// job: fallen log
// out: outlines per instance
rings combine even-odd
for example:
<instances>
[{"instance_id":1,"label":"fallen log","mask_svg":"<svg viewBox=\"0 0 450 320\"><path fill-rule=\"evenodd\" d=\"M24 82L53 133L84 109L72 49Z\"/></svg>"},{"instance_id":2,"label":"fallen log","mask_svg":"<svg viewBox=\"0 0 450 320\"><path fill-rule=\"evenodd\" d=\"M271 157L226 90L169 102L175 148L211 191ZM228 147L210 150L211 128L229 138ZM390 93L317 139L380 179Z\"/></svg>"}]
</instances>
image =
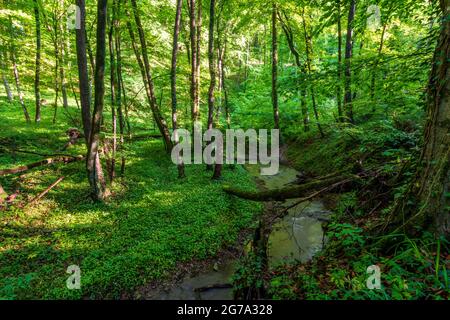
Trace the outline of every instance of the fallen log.
<instances>
[{"instance_id":1,"label":"fallen log","mask_svg":"<svg viewBox=\"0 0 450 320\"><path fill-rule=\"evenodd\" d=\"M222 188L227 193L244 199L263 202L278 201L283 201L289 199L301 198L303 193L310 191L313 191L345 181L349 182L360 179L360 177L355 175L348 175L346 176L337 176L324 179L317 179L311 182L300 185L291 186L279 189L260 191L250 191L240 190L227 185Z\"/></svg>"},{"instance_id":2,"label":"fallen log","mask_svg":"<svg viewBox=\"0 0 450 320\"><path fill-rule=\"evenodd\" d=\"M63 163L67 164L69 163L81 161L85 159L85 157L81 155L77 156L70 157L64 156L60 156L46 159L32 163L27 165L21 166L15 168L7 169L0 170L0 176L2 176L24 172L38 167L47 165L55 163Z\"/></svg>"}]
</instances>

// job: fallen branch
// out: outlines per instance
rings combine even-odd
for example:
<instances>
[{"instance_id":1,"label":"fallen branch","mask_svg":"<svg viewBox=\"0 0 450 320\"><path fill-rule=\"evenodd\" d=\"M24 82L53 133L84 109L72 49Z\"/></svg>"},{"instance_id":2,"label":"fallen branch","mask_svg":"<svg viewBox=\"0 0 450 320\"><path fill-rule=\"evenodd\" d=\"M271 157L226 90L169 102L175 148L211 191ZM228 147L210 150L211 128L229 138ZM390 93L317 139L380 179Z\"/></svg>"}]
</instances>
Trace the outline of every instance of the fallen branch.
<instances>
[{"instance_id":1,"label":"fallen branch","mask_svg":"<svg viewBox=\"0 0 450 320\"><path fill-rule=\"evenodd\" d=\"M194 292L203 292L215 289L229 289L233 287L231 284L215 284L213 285L209 285L204 287L196 288L195 287Z\"/></svg>"},{"instance_id":2,"label":"fallen branch","mask_svg":"<svg viewBox=\"0 0 450 320\"><path fill-rule=\"evenodd\" d=\"M63 176L61 177L53 183L46 189L37 196L31 200L28 204L28 205L32 205L34 203L38 201L43 197L51 190L62 181L65 177Z\"/></svg>"},{"instance_id":3,"label":"fallen branch","mask_svg":"<svg viewBox=\"0 0 450 320\"><path fill-rule=\"evenodd\" d=\"M227 193L244 199L264 202L275 201L283 201L289 199L301 198L302 194L308 191L312 191L333 185L361 179L360 177L355 175L350 175L348 176L342 176L332 177L325 179L320 179L320 178L308 183L279 189L263 191L247 191L236 189L230 186L226 185L222 189Z\"/></svg>"},{"instance_id":4,"label":"fallen branch","mask_svg":"<svg viewBox=\"0 0 450 320\"><path fill-rule=\"evenodd\" d=\"M21 166L15 168L7 169L0 170L0 176L4 176L6 175L19 173L23 172L28 171L34 168L51 164L56 163L63 163L67 164L69 163L81 161L85 159L85 157L81 155L77 156L70 157L62 156L50 158L49 158L36 162L27 165Z\"/></svg>"}]
</instances>

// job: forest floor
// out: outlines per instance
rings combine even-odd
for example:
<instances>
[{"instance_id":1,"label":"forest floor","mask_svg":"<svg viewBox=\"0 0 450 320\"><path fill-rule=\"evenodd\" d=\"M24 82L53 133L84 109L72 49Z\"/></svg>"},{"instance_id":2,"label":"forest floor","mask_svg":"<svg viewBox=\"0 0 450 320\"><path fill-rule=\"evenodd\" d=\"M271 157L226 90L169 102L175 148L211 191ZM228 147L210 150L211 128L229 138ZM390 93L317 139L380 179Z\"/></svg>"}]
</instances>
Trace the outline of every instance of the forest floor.
<instances>
[{"instance_id":1,"label":"forest floor","mask_svg":"<svg viewBox=\"0 0 450 320\"><path fill-rule=\"evenodd\" d=\"M112 299L145 297L148 289L170 284L188 274L200 272L232 256L238 256L246 240L257 225L256 215L263 211L262 204L242 200L226 195L222 190L223 183L249 190L257 190L257 183L245 169L239 166L225 168L222 181L214 183L203 165L186 167L187 179L181 182L177 178L176 168L164 152L161 140L154 139L127 144L125 177L116 177L110 200L103 204L93 204L88 195L88 185L83 162L53 165L19 174L0 177L0 183L9 195L16 194L14 201L0 210L0 299L42 299L49 298L68 299L95 298ZM417 135L403 126L380 121L370 123L359 129L353 128L335 131L322 140L309 137L289 141L288 157L292 166L310 178L338 171L352 171L359 167L376 168L377 175L365 185L335 190L323 197L333 212L332 220L326 227L328 246L308 264L288 263L262 274L268 298L281 299L449 299L448 270L450 266L447 241L426 234L416 239L401 237L396 246L383 253L372 245L369 230L381 220L386 218L395 199L403 194L405 183L401 181L388 188L386 182L396 176L402 163L413 157L417 149ZM52 124L53 108L44 107L42 124L26 124L17 103L9 104L1 99L0 146L0 169L7 169L42 159L42 156L21 151L48 154L58 153L67 141L66 130L74 126L67 114L78 112L74 107L59 111L56 124ZM379 265L382 273L382 290L370 290L366 288L367 266ZM68 290L66 268L77 264L81 269L81 290ZM32 205L27 205L30 200L63 175L63 180L43 198ZM134 133L148 132L148 125L142 117L131 118ZM255 268L244 257L239 268L241 275L255 275ZM74 155L85 154L84 145L81 141L64 152ZM408 168L402 173L411 175L414 168ZM238 275L235 279L247 281Z\"/></svg>"},{"instance_id":2,"label":"forest floor","mask_svg":"<svg viewBox=\"0 0 450 320\"><path fill-rule=\"evenodd\" d=\"M136 141L127 146L125 177L116 179L110 200L103 204L93 204L88 195L88 185L83 162L50 166L21 174L1 177L0 183L8 194L18 193L14 202L0 211L0 299L85 298L119 298L131 295L137 287L156 280L171 279L180 266L213 258L220 252L237 243L242 230L252 227L253 215L261 211L261 206L225 195L222 190L222 183L212 181L204 166L190 166L186 168L187 178L181 184L177 177L176 168L164 152L162 142L158 140ZM65 132L70 126L61 109L55 126L51 122L53 109L44 108L42 124L26 124L17 104L1 103L2 120L0 126L2 147L52 154L58 151L68 141ZM251 189L257 188L255 183L242 167L226 167L223 173L223 182ZM0 165L3 170L42 159L37 155L1 150ZM67 269L71 265L80 265L82 290L70 290L66 289ZM34 197L62 175L66 178L42 199L33 205L24 206ZM76 155L85 153L81 141L65 152ZM137 122L132 124L136 129L145 124Z\"/></svg>"}]
</instances>

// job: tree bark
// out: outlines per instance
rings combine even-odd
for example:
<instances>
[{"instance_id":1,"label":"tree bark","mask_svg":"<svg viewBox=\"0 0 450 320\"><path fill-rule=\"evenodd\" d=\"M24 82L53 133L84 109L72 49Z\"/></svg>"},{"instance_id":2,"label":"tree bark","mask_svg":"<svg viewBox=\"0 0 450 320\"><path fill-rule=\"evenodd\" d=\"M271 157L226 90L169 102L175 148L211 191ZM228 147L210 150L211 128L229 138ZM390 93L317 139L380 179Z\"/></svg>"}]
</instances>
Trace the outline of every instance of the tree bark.
<instances>
[{"instance_id":1,"label":"tree bark","mask_svg":"<svg viewBox=\"0 0 450 320\"><path fill-rule=\"evenodd\" d=\"M428 114L425 129L424 145L420 159L420 163L413 188L414 198L419 200L421 205L411 218L415 225L421 225L425 227L433 226L437 233L448 236L450 232L450 116L450 73L449 69L450 53L450 22L448 18L450 13L450 0L440 0L440 6L442 11L440 35L434 56L434 60L427 92L428 98Z\"/></svg>"},{"instance_id":2,"label":"tree bark","mask_svg":"<svg viewBox=\"0 0 450 320\"><path fill-rule=\"evenodd\" d=\"M275 3L272 4L272 101L274 117L274 129L280 129L279 116L278 91L278 50L277 27L277 8Z\"/></svg>"},{"instance_id":3,"label":"tree bark","mask_svg":"<svg viewBox=\"0 0 450 320\"><path fill-rule=\"evenodd\" d=\"M141 47L144 71L143 73L145 77L144 80L146 83L147 94L152 112L154 119L159 130L163 136L166 150L169 154L172 149L172 144L168 127L166 122L163 117L157 104L155 95L154 86L151 73L147 47L145 36L138 10L136 0L131 0L132 7L134 15L134 19L136 24L140 41Z\"/></svg>"},{"instance_id":4,"label":"tree bark","mask_svg":"<svg viewBox=\"0 0 450 320\"><path fill-rule=\"evenodd\" d=\"M115 40L116 29L117 21L117 0L113 0L112 7L112 17L110 20L109 32L108 37L108 43L110 59L110 77L111 99L112 130L112 145L111 156L109 160L109 176L111 185L114 181L115 175L117 143L117 120L116 107L118 107L117 100L121 98L117 94L118 88L117 65L115 54L116 53Z\"/></svg>"},{"instance_id":5,"label":"tree bark","mask_svg":"<svg viewBox=\"0 0 450 320\"><path fill-rule=\"evenodd\" d=\"M86 46L87 42L86 35L86 25L85 21L86 17L85 4L85 0L77 0L76 3L80 10L80 29L76 29L76 48L78 69L79 81L81 112L83 126L83 130L87 146L89 147L89 143L91 128L91 113L90 108L91 102L90 87L90 83L88 71L88 65L86 53Z\"/></svg>"},{"instance_id":6,"label":"tree bark","mask_svg":"<svg viewBox=\"0 0 450 320\"><path fill-rule=\"evenodd\" d=\"M197 34L198 32L197 27L198 27L196 15L196 0L189 0L190 25L191 55L191 115L193 124L198 121L199 121L200 117L199 94L199 70L198 65L199 61L198 54L199 56L198 48L198 38Z\"/></svg>"},{"instance_id":7,"label":"tree bark","mask_svg":"<svg viewBox=\"0 0 450 320\"><path fill-rule=\"evenodd\" d=\"M349 11L346 41L345 64L345 86L344 107L346 118L346 120L352 123L354 122L353 107L353 97L351 88L352 76L351 61L353 54L353 27L355 16L356 4L356 0L351 0Z\"/></svg>"},{"instance_id":8,"label":"tree bark","mask_svg":"<svg viewBox=\"0 0 450 320\"><path fill-rule=\"evenodd\" d=\"M5 61L7 61L6 49L4 52L0 52L0 70L2 78L3 83L7 97L8 101L11 102L13 101L13 95L8 81L5 72Z\"/></svg>"},{"instance_id":9,"label":"tree bark","mask_svg":"<svg viewBox=\"0 0 450 320\"><path fill-rule=\"evenodd\" d=\"M95 202L96 201L104 201L106 194L106 188L102 169L99 158L100 133L103 113L105 88L104 83L105 62L106 50L106 31L107 9L107 0L98 0L97 9L97 40L96 63L94 82L95 86L94 103L94 107L92 120L89 150L87 156L87 166L88 178L91 188L91 194Z\"/></svg>"},{"instance_id":10,"label":"tree bark","mask_svg":"<svg viewBox=\"0 0 450 320\"><path fill-rule=\"evenodd\" d=\"M15 50L15 46L13 43L11 46L11 59L13 66L13 70L15 79L16 87L19 97L20 103L22 107L25 118L27 123L31 122L29 114L24 102L23 93L21 89L19 74L17 64Z\"/></svg>"},{"instance_id":11,"label":"tree bark","mask_svg":"<svg viewBox=\"0 0 450 320\"><path fill-rule=\"evenodd\" d=\"M378 68L383 50L384 46L384 40L387 28L387 24L384 24L383 27L379 46L376 59L375 60L375 64L372 71L372 76L371 81L370 92L371 102L373 105L372 110L373 114L376 110L375 102L376 84L376 80L378 69Z\"/></svg>"},{"instance_id":12,"label":"tree bark","mask_svg":"<svg viewBox=\"0 0 450 320\"><path fill-rule=\"evenodd\" d=\"M182 5L182 0L177 0L176 12L175 19L173 37L172 59L171 70L171 92L172 114L172 124L174 132L178 129L177 122L177 65L178 45L178 41L180 30L181 15ZM182 158L178 158L177 168L178 170L178 176L180 179L185 177L184 166ZM179 143L178 135L175 132L174 146Z\"/></svg>"},{"instance_id":13,"label":"tree bark","mask_svg":"<svg viewBox=\"0 0 450 320\"><path fill-rule=\"evenodd\" d=\"M312 32L308 31L306 18L305 13L305 9L303 6L302 11L302 16L304 33L306 53L306 62L307 72L309 76L312 74L312 56L313 52L312 45ZM320 122L316 101L316 98L314 84L310 84L310 88L312 105L315 118L319 132L322 138L325 136Z\"/></svg>"},{"instance_id":14,"label":"tree bark","mask_svg":"<svg viewBox=\"0 0 450 320\"><path fill-rule=\"evenodd\" d=\"M297 82L298 89L299 93L300 107L302 115L303 123L305 132L309 132L309 117L307 104L306 99L306 88L305 90L306 75L307 71L306 70L305 64L301 62L299 53L295 45L294 41L294 37L290 23L288 15L283 11L284 20L280 13L279 15L279 19L287 40L289 49L294 56L295 63L301 75Z\"/></svg>"},{"instance_id":15,"label":"tree bark","mask_svg":"<svg viewBox=\"0 0 450 320\"><path fill-rule=\"evenodd\" d=\"M337 84L337 94L338 118L338 122L342 122L344 117L343 113L342 104L342 38L343 40L342 33L342 7L341 0L337 0L337 10L338 40L338 56L337 77L338 75Z\"/></svg>"},{"instance_id":16,"label":"tree bark","mask_svg":"<svg viewBox=\"0 0 450 320\"><path fill-rule=\"evenodd\" d=\"M35 122L41 122L41 106L40 83L40 76L41 54L41 28L40 17L39 6L37 0L34 0L34 13L35 17L36 39L36 48L35 71L35 99L36 107L35 118Z\"/></svg>"}]
</instances>

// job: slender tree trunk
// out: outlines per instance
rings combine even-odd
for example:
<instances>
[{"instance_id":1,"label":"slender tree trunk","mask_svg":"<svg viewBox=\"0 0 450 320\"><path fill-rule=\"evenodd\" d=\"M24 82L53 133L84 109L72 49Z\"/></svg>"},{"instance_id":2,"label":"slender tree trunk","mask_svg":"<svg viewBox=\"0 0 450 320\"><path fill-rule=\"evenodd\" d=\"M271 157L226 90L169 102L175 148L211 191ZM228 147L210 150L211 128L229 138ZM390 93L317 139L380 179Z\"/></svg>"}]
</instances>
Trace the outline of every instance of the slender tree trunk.
<instances>
[{"instance_id":1,"label":"slender tree trunk","mask_svg":"<svg viewBox=\"0 0 450 320\"><path fill-rule=\"evenodd\" d=\"M214 36L215 18L215 10L216 0L210 0L209 40L208 47L209 68L210 74L210 83L208 95L208 129L212 129L214 120L215 100L216 76L216 61L214 56L215 48ZM214 173L212 178L216 180L220 179L222 168L222 164L216 163L214 167ZM219 150L222 146L217 145L215 153L219 155L223 153L223 151Z\"/></svg>"},{"instance_id":2,"label":"slender tree trunk","mask_svg":"<svg viewBox=\"0 0 450 320\"><path fill-rule=\"evenodd\" d=\"M351 0L349 11L346 42L345 63L345 85L344 108L347 121L354 122L353 107L353 99L351 87L352 77L351 61L353 54L353 27L355 15L356 5L356 0Z\"/></svg>"},{"instance_id":3,"label":"slender tree trunk","mask_svg":"<svg viewBox=\"0 0 450 320\"><path fill-rule=\"evenodd\" d=\"M196 54L197 61L196 65L197 69L196 73L197 79L196 84L196 88L198 103L198 120L200 120L200 116L201 94L201 90L200 92L201 84L201 57L202 23L202 0L196 0L197 6L197 13L196 17L197 21L196 34L197 40L196 38L197 56Z\"/></svg>"},{"instance_id":4,"label":"slender tree trunk","mask_svg":"<svg viewBox=\"0 0 450 320\"><path fill-rule=\"evenodd\" d=\"M112 184L114 180L115 176L116 150L117 152L117 121L116 108L118 107L117 100L121 98L117 94L118 89L117 64L115 55L116 51L115 43L117 20L117 0L113 0L112 7L112 18L110 21L110 25L108 37L108 43L110 58L110 76L111 98L112 131L113 138L112 139L112 144L111 157L109 161L110 166L109 171L109 175L110 183Z\"/></svg>"},{"instance_id":5,"label":"slender tree trunk","mask_svg":"<svg viewBox=\"0 0 450 320\"><path fill-rule=\"evenodd\" d=\"M94 107L91 128L90 144L87 156L87 166L88 178L92 192L92 196L95 201L103 201L106 196L106 188L101 165L99 159L100 134L104 103L104 96L105 90L104 81L106 46L106 31L107 9L107 0L98 0L97 9L97 41L96 62L95 77L94 81L95 85L94 103Z\"/></svg>"},{"instance_id":6,"label":"slender tree trunk","mask_svg":"<svg viewBox=\"0 0 450 320\"><path fill-rule=\"evenodd\" d=\"M283 13L284 19L281 14L278 14L281 25L286 37L288 44L290 50L294 57L297 67L301 74L300 80L298 78L297 84L299 91L300 109L301 109L304 127L305 132L309 131L309 117L306 99L306 91L305 87L306 79L306 71L305 64L301 63L300 59L300 55L294 43L294 36L290 24L288 15L285 13Z\"/></svg>"},{"instance_id":7,"label":"slender tree trunk","mask_svg":"<svg viewBox=\"0 0 450 320\"><path fill-rule=\"evenodd\" d=\"M8 81L5 72L5 61L7 61L7 58L6 51L2 52L0 52L0 70L2 78L3 83L7 97L8 101L11 102L13 101L13 95Z\"/></svg>"},{"instance_id":8,"label":"slender tree trunk","mask_svg":"<svg viewBox=\"0 0 450 320\"><path fill-rule=\"evenodd\" d=\"M80 29L76 29L76 48L78 69L80 97L81 111L81 115L83 126L83 130L87 146L89 147L89 143L91 128L91 115L90 108L91 102L90 87L90 83L88 71L88 65L86 53L86 47L87 41L86 37L85 20L86 15L85 6L85 0L77 0L76 4L80 10Z\"/></svg>"},{"instance_id":9,"label":"slender tree trunk","mask_svg":"<svg viewBox=\"0 0 450 320\"><path fill-rule=\"evenodd\" d=\"M307 71L308 75L312 75L312 54L313 54L311 34L308 30L307 25L305 13L305 9L303 6L302 16L305 41L306 63ZM310 84L310 88L312 105L315 118L319 132L322 138L325 136L320 122L316 101L316 98L314 84Z\"/></svg>"},{"instance_id":10,"label":"slender tree trunk","mask_svg":"<svg viewBox=\"0 0 450 320\"><path fill-rule=\"evenodd\" d=\"M54 88L55 92L54 107L53 124L56 123L57 113L58 109L59 87L59 81L58 76L60 59L59 58L59 51L58 46L59 38L58 23L56 15L57 15L57 12L55 11L52 18L53 18L53 29L54 33L53 42L55 59L54 80Z\"/></svg>"},{"instance_id":11,"label":"slender tree trunk","mask_svg":"<svg viewBox=\"0 0 450 320\"><path fill-rule=\"evenodd\" d=\"M65 35L66 35L64 31L63 23L59 22L60 38L59 46L60 50L60 60L59 64L60 70L61 91L63 99L63 106L67 111L68 105L67 82L66 75L65 65L66 61L66 48ZM64 0L60 0L60 6L63 11L64 9Z\"/></svg>"},{"instance_id":12,"label":"slender tree trunk","mask_svg":"<svg viewBox=\"0 0 450 320\"><path fill-rule=\"evenodd\" d=\"M371 102L373 105L372 110L373 114L376 110L375 102L376 84L376 78L381 57L384 46L384 40L387 28L387 24L383 25L382 33L376 59L375 64L372 71L372 76L371 81L370 92Z\"/></svg>"},{"instance_id":13,"label":"slender tree trunk","mask_svg":"<svg viewBox=\"0 0 450 320\"><path fill-rule=\"evenodd\" d=\"M15 47L13 43L11 46L11 59L13 66L13 70L15 79L16 87L21 105L24 113L25 118L27 123L31 122L29 114L24 102L23 93L21 89L19 74L17 64L15 52Z\"/></svg>"},{"instance_id":14,"label":"slender tree trunk","mask_svg":"<svg viewBox=\"0 0 450 320\"><path fill-rule=\"evenodd\" d=\"M41 106L40 83L40 75L41 53L41 30L40 17L39 6L37 0L34 0L34 13L35 17L36 35L36 49L35 72L35 101L36 105L35 122L40 122L41 118Z\"/></svg>"},{"instance_id":15,"label":"slender tree trunk","mask_svg":"<svg viewBox=\"0 0 450 320\"><path fill-rule=\"evenodd\" d=\"M337 74L338 78L337 83L337 96L338 116L338 122L342 122L343 121L342 98L342 7L341 0L337 0L338 20L338 61Z\"/></svg>"},{"instance_id":16,"label":"slender tree trunk","mask_svg":"<svg viewBox=\"0 0 450 320\"><path fill-rule=\"evenodd\" d=\"M153 82L151 73L147 47L146 40L144 32L138 10L136 0L131 0L134 15L134 19L136 24L140 41L143 61L145 80L147 84L147 94L150 101L150 105L154 119L158 128L162 135L165 145L166 150L169 154L172 149L172 144L169 130L167 124L162 115L156 101Z\"/></svg>"},{"instance_id":17,"label":"slender tree trunk","mask_svg":"<svg viewBox=\"0 0 450 320\"><path fill-rule=\"evenodd\" d=\"M198 56L199 52L198 51L197 21L195 8L196 8L196 0L189 0L190 20L190 25L191 55L191 115L193 124L200 120L199 91L199 86L198 82L199 76L199 69L197 65L199 61Z\"/></svg>"},{"instance_id":18,"label":"slender tree trunk","mask_svg":"<svg viewBox=\"0 0 450 320\"><path fill-rule=\"evenodd\" d=\"M274 118L274 129L280 129L279 118L278 92L278 85L277 81L278 75L278 50L277 27L277 8L275 3L273 3L272 8L272 99Z\"/></svg>"},{"instance_id":19,"label":"slender tree trunk","mask_svg":"<svg viewBox=\"0 0 450 320\"><path fill-rule=\"evenodd\" d=\"M177 120L177 65L178 45L178 41L180 30L181 16L182 4L182 0L177 0L176 13L175 18L173 38L172 60L171 69L171 92L172 114L172 124L174 132L174 145L177 145L179 142L178 136L175 131L178 129ZM182 158L178 158L177 169L178 167L178 176L180 179L185 177L184 166Z\"/></svg>"},{"instance_id":20,"label":"slender tree trunk","mask_svg":"<svg viewBox=\"0 0 450 320\"><path fill-rule=\"evenodd\" d=\"M117 9L115 24L115 40L116 60L117 86L116 95L117 113L119 121L119 147L121 155L121 166L120 175L123 176L125 171L126 159L124 153L124 136L125 120L124 113L122 108L123 102L126 103L126 98L122 101L122 94L124 83L122 73L122 65L121 42L121 23L120 19L121 15L121 5L123 0L116 0L116 5ZM125 92L124 95L125 98ZM129 127L129 121L128 124Z\"/></svg>"},{"instance_id":21,"label":"slender tree trunk","mask_svg":"<svg viewBox=\"0 0 450 320\"><path fill-rule=\"evenodd\" d=\"M220 69L221 69L220 75L221 77L221 86L224 98L223 101L225 111L225 115L226 119L227 129L231 129L231 114L230 110L229 105L228 93L225 80L226 78L225 66L226 60L227 38L225 33L224 38L224 43L222 48ZM220 49L220 44L219 47Z\"/></svg>"}]
</instances>

